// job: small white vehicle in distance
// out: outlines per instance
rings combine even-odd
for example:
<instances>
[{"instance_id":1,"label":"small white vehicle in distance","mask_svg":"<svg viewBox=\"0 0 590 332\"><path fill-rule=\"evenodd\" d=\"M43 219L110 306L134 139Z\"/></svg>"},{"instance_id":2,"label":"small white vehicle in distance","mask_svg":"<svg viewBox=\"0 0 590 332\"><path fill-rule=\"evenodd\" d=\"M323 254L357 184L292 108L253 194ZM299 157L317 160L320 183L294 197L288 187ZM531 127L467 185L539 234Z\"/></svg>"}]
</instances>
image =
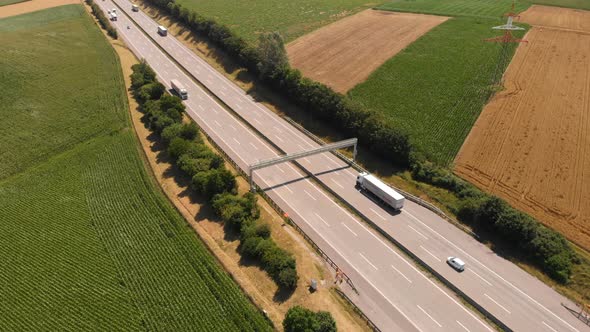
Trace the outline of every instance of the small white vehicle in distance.
<instances>
[{"instance_id":1,"label":"small white vehicle in distance","mask_svg":"<svg viewBox=\"0 0 590 332\"><path fill-rule=\"evenodd\" d=\"M166 28L162 26L158 26L158 34L162 36L167 36L167 30Z\"/></svg>"},{"instance_id":2,"label":"small white vehicle in distance","mask_svg":"<svg viewBox=\"0 0 590 332\"><path fill-rule=\"evenodd\" d=\"M138 12L139 10L139 6L135 4L133 4L132 7L132 11L134 12Z\"/></svg>"},{"instance_id":3,"label":"small white vehicle in distance","mask_svg":"<svg viewBox=\"0 0 590 332\"><path fill-rule=\"evenodd\" d=\"M452 256L447 258L447 263L456 270L460 272L464 271L465 269L465 263L460 259L456 257L452 257Z\"/></svg>"}]
</instances>

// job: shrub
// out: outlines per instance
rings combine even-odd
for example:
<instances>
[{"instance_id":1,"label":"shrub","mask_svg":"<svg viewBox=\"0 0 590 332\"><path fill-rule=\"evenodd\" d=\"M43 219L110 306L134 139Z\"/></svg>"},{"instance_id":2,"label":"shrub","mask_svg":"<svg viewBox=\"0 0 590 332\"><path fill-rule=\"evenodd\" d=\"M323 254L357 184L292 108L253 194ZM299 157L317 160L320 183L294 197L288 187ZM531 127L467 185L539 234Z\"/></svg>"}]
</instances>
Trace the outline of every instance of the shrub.
<instances>
[{"instance_id":1,"label":"shrub","mask_svg":"<svg viewBox=\"0 0 590 332\"><path fill-rule=\"evenodd\" d=\"M145 84L148 84L156 81L156 74L153 70L147 63L143 58L139 63L132 66L133 73L132 78L132 86L135 90L139 88ZM135 81L134 82L133 78L140 79Z\"/></svg>"},{"instance_id":2,"label":"shrub","mask_svg":"<svg viewBox=\"0 0 590 332\"><path fill-rule=\"evenodd\" d=\"M161 98L166 90L163 84L159 82L150 82L152 83L145 84L140 87L137 93L137 98L141 101L139 102L144 102L148 100L156 100Z\"/></svg>"},{"instance_id":3,"label":"shrub","mask_svg":"<svg viewBox=\"0 0 590 332\"><path fill-rule=\"evenodd\" d=\"M175 137L177 138L172 139L167 149L167 151L170 157L175 161L183 155L186 154L194 143L190 141L183 139L179 137Z\"/></svg>"},{"instance_id":4,"label":"shrub","mask_svg":"<svg viewBox=\"0 0 590 332\"><path fill-rule=\"evenodd\" d=\"M288 310L283 321L283 327L285 332L333 332L337 331L336 324L330 312L320 311L316 313L300 306L294 306Z\"/></svg>"},{"instance_id":5,"label":"shrub","mask_svg":"<svg viewBox=\"0 0 590 332\"><path fill-rule=\"evenodd\" d=\"M235 191L236 182L232 173L225 169L213 169L211 170L197 173L192 179L192 185L195 190L208 198L210 198L218 194Z\"/></svg>"}]
</instances>

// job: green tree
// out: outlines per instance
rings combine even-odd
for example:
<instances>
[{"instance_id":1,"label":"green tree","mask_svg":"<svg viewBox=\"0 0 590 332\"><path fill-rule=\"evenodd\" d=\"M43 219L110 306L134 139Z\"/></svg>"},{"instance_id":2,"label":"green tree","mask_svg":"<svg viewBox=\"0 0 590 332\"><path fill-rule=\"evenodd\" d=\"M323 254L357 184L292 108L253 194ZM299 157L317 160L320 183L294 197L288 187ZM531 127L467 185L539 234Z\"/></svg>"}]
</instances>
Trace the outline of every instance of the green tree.
<instances>
[{"instance_id":1,"label":"green tree","mask_svg":"<svg viewBox=\"0 0 590 332\"><path fill-rule=\"evenodd\" d=\"M271 33L265 33L260 35L258 43L258 51L260 54L260 61L257 65L261 77L270 77L277 71L289 67L288 57L284 46L284 42L281 36L278 32L273 32Z\"/></svg>"}]
</instances>

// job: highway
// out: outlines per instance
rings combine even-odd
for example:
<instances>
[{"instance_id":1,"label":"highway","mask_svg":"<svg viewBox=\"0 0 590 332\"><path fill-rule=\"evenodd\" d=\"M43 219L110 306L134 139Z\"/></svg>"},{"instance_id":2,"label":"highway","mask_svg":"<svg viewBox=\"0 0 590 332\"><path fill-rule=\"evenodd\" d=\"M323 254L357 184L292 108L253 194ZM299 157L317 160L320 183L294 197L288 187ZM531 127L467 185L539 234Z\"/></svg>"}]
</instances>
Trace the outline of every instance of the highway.
<instances>
[{"instance_id":1,"label":"highway","mask_svg":"<svg viewBox=\"0 0 590 332\"><path fill-rule=\"evenodd\" d=\"M334 259L351 278L363 296L369 296L373 304L375 320L387 327L396 326L403 330L441 331L463 329L472 331L490 330L481 320L466 309L448 292L429 279L391 245L383 241L357 219L338 205L292 164L284 164L255 172L255 182L299 224L313 240ZM370 219L431 267L513 330L526 331L534 329L542 331L582 331L588 328L569 313L560 303L575 308L573 304L511 263L499 257L471 237L428 210L407 200L401 214L392 214L355 189L354 184L357 173L334 155L326 153L302 159L300 165L316 175L317 179L354 207L358 213ZM188 113L242 169L247 171L248 164L280 154L221 106L179 69L168 57L154 45L154 41L212 93L253 127L282 150L289 153L317 147L315 142L257 102L171 36L161 37L156 33L157 23L143 13L131 13L131 3L125 0L114 0L153 40L151 40L123 15L119 14L119 22L114 22L123 38L138 57L145 58L156 71L162 82L166 84L173 78L181 80L189 89ZM460 256L467 264L466 272L458 273L447 266L445 260L447 256ZM97 1L100 6L114 7L109 1ZM396 325L389 324L384 314Z\"/></svg>"}]
</instances>

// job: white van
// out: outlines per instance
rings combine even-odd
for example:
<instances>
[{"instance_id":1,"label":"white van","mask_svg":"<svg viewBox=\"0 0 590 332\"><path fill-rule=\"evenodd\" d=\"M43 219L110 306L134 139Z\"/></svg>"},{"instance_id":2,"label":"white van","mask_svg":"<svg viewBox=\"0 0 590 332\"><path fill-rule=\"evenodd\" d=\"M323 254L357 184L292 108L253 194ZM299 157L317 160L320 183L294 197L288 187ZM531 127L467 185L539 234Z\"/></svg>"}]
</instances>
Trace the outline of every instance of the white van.
<instances>
[{"instance_id":1,"label":"white van","mask_svg":"<svg viewBox=\"0 0 590 332\"><path fill-rule=\"evenodd\" d=\"M448 257L447 259L447 263L452 267L458 271L461 272L465 270L465 263L460 259L456 257Z\"/></svg>"},{"instance_id":2,"label":"white van","mask_svg":"<svg viewBox=\"0 0 590 332\"><path fill-rule=\"evenodd\" d=\"M167 30L166 28L162 26L158 26L158 34L160 34L162 36L166 36L167 34Z\"/></svg>"}]
</instances>

